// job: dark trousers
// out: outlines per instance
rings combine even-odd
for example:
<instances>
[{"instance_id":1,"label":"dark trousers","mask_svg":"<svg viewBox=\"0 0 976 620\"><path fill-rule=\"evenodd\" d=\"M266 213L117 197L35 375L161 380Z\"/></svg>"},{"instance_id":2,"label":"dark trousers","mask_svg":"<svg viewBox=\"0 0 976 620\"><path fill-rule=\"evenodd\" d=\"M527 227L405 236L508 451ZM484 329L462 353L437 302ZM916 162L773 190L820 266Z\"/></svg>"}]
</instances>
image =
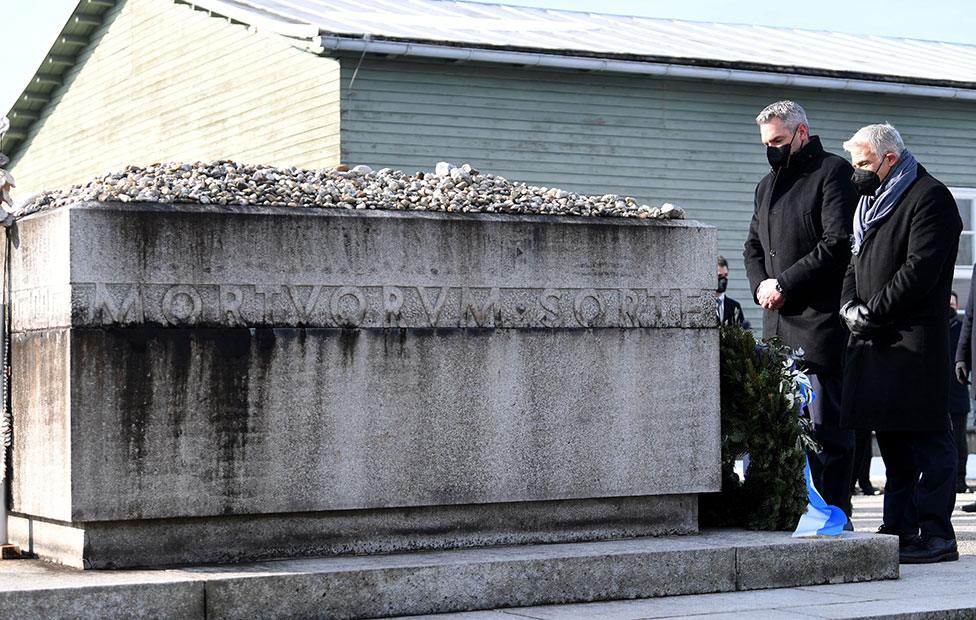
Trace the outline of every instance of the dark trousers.
<instances>
[{"instance_id":1,"label":"dark trousers","mask_svg":"<svg viewBox=\"0 0 976 620\"><path fill-rule=\"evenodd\" d=\"M869 430L855 430L854 466L850 486L852 493L856 482L860 487L863 493L873 489L870 479L870 468L872 456L872 432Z\"/></svg>"},{"instance_id":2,"label":"dark trousers","mask_svg":"<svg viewBox=\"0 0 976 620\"><path fill-rule=\"evenodd\" d=\"M955 535L950 519L955 499L955 480L957 453L951 430L928 432L875 432L879 447L886 469L883 521L887 531L904 536L916 535L920 530L922 536L954 539Z\"/></svg>"},{"instance_id":3,"label":"dark trousers","mask_svg":"<svg viewBox=\"0 0 976 620\"><path fill-rule=\"evenodd\" d=\"M953 427L953 434L958 457L956 475L956 481L958 487L966 487L966 469L968 457L968 446L966 434L966 425L969 415L968 411L957 413L951 413L950 415Z\"/></svg>"},{"instance_id":4,"label":"dark trousers","mask_svg":"<svg viewBox=\"0 0 976 620\"><path fill-rule=\"evenodd\" d=\"M807 409L813 423L813 436L821 447L821 453L808 455L814 484L827 503L839 507L850 517L851 511L850 481L853 474L854 452L854 435L853 431L840 428L842 376L828 374L811 374L809 377L816 396L815 402Z\"/></svg>"}]
</instances>

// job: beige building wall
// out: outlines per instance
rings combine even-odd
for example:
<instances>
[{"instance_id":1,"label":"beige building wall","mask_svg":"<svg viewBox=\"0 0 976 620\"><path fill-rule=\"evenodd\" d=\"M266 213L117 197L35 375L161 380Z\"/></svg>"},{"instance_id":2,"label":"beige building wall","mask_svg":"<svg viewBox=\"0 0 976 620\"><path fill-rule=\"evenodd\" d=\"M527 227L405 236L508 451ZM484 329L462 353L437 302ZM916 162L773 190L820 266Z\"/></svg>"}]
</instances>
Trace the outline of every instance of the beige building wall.
<instances>
[{"instance_id":1,"label":"beige building wall","mask_svg":"<svg viewBox=\"0 0 976 620\"><path fill-rule=\"evenodd\" d=\"M142 165L155 162L230 159L241 162L317 168L339 164L339 62L291 46L288 40L275 34L250 31L246 27L169 0L128 0L108 14L104 24L70 70L14 160L12 170L18 182L17 194L64 187L134 164Z\"/></svg>"}]
</instances>

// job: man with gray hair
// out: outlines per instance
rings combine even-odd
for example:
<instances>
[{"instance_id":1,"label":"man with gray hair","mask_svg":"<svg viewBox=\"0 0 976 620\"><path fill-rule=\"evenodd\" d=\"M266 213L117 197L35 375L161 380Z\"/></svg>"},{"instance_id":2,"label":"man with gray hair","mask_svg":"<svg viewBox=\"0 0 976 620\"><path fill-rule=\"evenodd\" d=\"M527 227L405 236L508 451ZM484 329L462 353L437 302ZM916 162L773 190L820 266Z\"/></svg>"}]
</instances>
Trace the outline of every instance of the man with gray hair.
<instances>
[{"instance_id":1,"label":"man with gray hair","mask_svg":"<svg viewBox=\"0 0 976 620\"><path fill-rule=\"evenodd\" d=\"M844 280L841 315L850 330L843 389L842 423L848 428L874 430L887 473L881 533L899 535L901 563L930 563L959 559L950 515L954 505L956 456L949 414L949 348L945 301L949 296L962 222L951 192L920 165L891 124L876 124L861 128L844 145L855 167L853 180L861 196L855 213L853 255Z\"/></svg>"},{"instance_id":2,"label":"man with gray hair","mask_svg":"<svg viewBox=\"0 0 976 620\"><path fill-rule=\"evenodd\" d=\"M850 484L853 468L854 432L840 428L843 353L848 335L838 315L843 277L850 257L850 233L857 195L851 180L852 168L844 158L824 151L818 136L811 135L806 114L801 106L791 101L780 101L767 106L756 119L771 171L757 184L752 221L744 249L745 266L756 303L763 307L763 337L776 338L796 350L801 350L817 397L808 410L822 452L809 454L813 481L825 500L851 514Z\"/></svg>"}]
</instances>

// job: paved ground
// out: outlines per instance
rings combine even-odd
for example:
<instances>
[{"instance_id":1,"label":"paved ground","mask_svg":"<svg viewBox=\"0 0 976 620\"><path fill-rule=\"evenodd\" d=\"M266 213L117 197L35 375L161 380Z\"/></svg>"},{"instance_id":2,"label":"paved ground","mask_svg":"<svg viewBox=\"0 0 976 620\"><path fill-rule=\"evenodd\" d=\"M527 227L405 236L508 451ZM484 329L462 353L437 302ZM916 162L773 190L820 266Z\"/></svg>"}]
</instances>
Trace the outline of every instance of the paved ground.
<instances>
[{"instance_id":1,"label":"paved ground","mask_svg":"<svg viewBox=\"0 0 976 620\"><path fill-rule=\"evenodd\" d=\"M524 608L430 616L422 616L434 620L515 620L522 618L553 620L636 620L656 618L696 618L704 620L742 619L763 620L820 618L838 619L865 618L896 618L906 620L945 620L953 618L976 619L976 513L962 513L957 507L976 500L975 494L959 494L953 519L961 556L959 561L932 565L902 565L900 579L891 581L817 586L757 591L684 596L642 600ZM854 499L854 522L856 530L874 532L881 522L883 496L868 497L857 495ZM871 468L876 485L884 485L879 462ZM976 460L971 455L970 466Z\"/></svg>"}]
</instances>

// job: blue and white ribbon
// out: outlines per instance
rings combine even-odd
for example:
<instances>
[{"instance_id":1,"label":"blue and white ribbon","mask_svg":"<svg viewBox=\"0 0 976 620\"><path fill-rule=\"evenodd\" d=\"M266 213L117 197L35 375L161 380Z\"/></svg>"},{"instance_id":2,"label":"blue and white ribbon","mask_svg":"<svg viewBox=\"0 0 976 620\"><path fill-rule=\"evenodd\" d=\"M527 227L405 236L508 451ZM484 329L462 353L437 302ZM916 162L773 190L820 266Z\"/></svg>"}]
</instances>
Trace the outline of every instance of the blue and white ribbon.
<instances>
[{"instance_id":1,"label":"blue and white ribbon","mask_svg":"<svg viewBox=\"0 0 976 620\"><path fill-rule=\"evenodd\" d=\"M808 504L805 513L801 516L792 537L836 536L842 533L848 520L846 513L840 508L829 504L824 500L814 485L809 460L805 456L805 468L804 472L808 496ZM795 370L793 377L801 407L807 407L815 401L816 395L809 378L805 373Z\"/></svg>"},{"instance_id":2,"label":"blue and white ribbon","mask_svg":"<svg viewBox=\"0 0 976 620\"><path fill-rule=\"evenodd\" d=\"M809 462L805 457L805 477L808 494L808 505L806 511L800 518L792 537L838 536L842 533L847 522L848 518L842 509L827 503L822 497L814 486Z\"/></svg>"}]
</instances>

